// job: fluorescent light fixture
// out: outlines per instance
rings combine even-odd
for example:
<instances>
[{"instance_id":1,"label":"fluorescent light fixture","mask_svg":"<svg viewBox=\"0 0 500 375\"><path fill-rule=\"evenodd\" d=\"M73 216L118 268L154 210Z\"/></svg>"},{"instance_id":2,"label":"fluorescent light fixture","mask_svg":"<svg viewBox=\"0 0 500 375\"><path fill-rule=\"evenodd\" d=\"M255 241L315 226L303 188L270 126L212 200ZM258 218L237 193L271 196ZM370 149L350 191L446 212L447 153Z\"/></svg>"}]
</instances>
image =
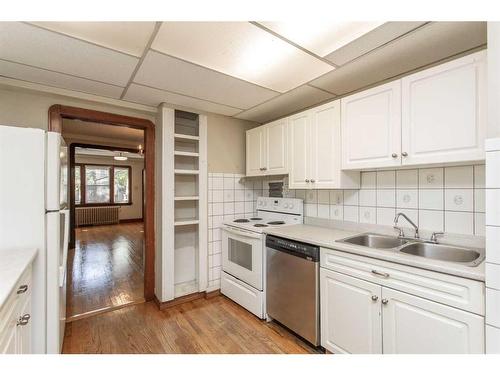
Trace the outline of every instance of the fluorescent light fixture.
<instances>
[{"instance_id":1,"label":"fluorescent light fixture","mask_svg":"<svg viewBox=\"0 0 500 375\"><path fill-rule=\"evenodd\" d=\"M120 161L124 161L128 160L128 157L124 156L122 152L120 152L119 155L115 155L114 158L114 160Z\"/></svg>"},{"instance_id":2,"label":"fluorescent light fixture","mask_svg":"<svg viewBox=\"0 0 500 375\"><path fill-rule=\"evenodd\" d=\"M385 22L337 22L329 20L302 20L294 22L293 21L281 22L258 22L262 25L291 41L316 54L323 57L342 47L383 24Z\"/></svg>"}]
</instances>

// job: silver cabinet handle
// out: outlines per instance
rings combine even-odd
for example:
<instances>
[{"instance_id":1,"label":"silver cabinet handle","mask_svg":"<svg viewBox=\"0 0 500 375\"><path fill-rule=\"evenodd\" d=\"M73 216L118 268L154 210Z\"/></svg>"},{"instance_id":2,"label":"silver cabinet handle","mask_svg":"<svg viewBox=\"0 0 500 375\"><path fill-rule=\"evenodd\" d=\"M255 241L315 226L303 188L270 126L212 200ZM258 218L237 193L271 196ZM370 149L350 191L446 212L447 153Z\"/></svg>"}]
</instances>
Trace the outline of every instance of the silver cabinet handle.
<instances>
[{"instance_id":1,"label":"silver cabinet handle","mask_svg":"<svg viewBox=\"0 0 500 375\"><path fill-rule=\"evenodd\" d=\"M376 270L372 270L371 272L376 275L386 278L390 277L390 275L388 273L382 272Z\"/></svg>"},{"instance_id":2,"label":"silver cabinet handle","mask_svg":"<svg viewBox=\"0 0 500 375\"><path fill-rule=\"evenodd\" d=\"M263 167L262 170L264 170L264 171L268 169L265 167Z\"/></svg>"},{"instance_id":3,"label":"silver cabinet handle","mask_svg":"<svg viewBox=\"0 0 500 375\"><path fill-rule=\"evenodd\" d=\"M398 154L394 153L392 153L392 158L397 158L398 156Z\"/></svg>"},{"instance_id":4,"label":"silver cabinet handle","mask_svg":"<svg viewBox=\"0 0 500 375\"><path fill-rule=\"evenodd\" d=\"M305 182L308 183L311 181L309 179L305 179Z\"/></svg>"},{"instance_id":5,"label":"silver cabinet handle","mask_svg":"<svg viewBox=\"0 0 500 375\"><path fill-rule=\"evenodd\" d=\"M377 301L379 297L375 295L372 295L371 297L372 301Z\"/></svg>"},{"instance_id":6,"label":"silver cabinet handle","mask_svg":"<svg viewBox=\"0 0 500 375\"><path fill-rule=\"evenodd\" d=\"M21 294L25 293L28 289L28 285L24 284L25 285L22 285L18 288L17 293L17 294Z\"/></svg>"},{"instance_id":7,"label":"silver cabinet handle","mask_svg":"<svg viewBox=\"0 0 500 375\"><path fill-rule=\"evenodd\" d=\"M311 183L314 183L316 181L313 179L311 179Z\"/></svg>"},{"instance_id":8,"label":"silver cabinet handle","mask_svg":"<svg viewBox=\"0 0 500 375\"><path fill-rule=\"evenodd\" d=\"M402 152L402 156L405 157L409 156L408 155L408 153L406 152Z\"/></svg>"},{"instance_id":9,"label":"silver cabinet handle","mask_svg":"<svg viewBox=\"0 0 500 375\"><path fill-rule=\"evenodd\" d=\"M382 304L386 305L388 302L388 300L386 299L382 299L381 303L382 301Z\"/></svg>"},{"instance_id":10,"label":"silver cabinet handle","mask_svg":"<svg viewBox=\"0 0 500 375\"><path fill-rule=\"evenodd\" d=\"M17 326L24 326L28 324L31 317L30 314L25 314L21 316L20 316L17 322Z\"/></svg>"}]
</instances>

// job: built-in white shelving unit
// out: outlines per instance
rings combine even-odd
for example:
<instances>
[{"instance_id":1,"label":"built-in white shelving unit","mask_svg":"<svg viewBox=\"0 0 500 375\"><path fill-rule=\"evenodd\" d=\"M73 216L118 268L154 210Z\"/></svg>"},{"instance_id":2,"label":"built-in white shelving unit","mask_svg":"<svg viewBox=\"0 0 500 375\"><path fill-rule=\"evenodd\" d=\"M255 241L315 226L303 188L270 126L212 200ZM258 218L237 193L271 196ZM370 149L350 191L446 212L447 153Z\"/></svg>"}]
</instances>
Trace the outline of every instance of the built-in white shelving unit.
<instances>
[{"instance_id":1,"label":"built-in white shelving unit","mask_svg":"<svg viewBox=\"0 0 500 375\"><path fill-rule=\"evenodd\" d=\"M161 171L162 191L162 203L160 219L161 233L159 240L162 246L161 255L161 285L157 292L157 297L162 301L167 301L186 295L206 290L208 282L207 215L207 116L163 107L159 121L162 127L161 137L163 150L162 157L163 166Z\"/></svg>"}]
</instances>

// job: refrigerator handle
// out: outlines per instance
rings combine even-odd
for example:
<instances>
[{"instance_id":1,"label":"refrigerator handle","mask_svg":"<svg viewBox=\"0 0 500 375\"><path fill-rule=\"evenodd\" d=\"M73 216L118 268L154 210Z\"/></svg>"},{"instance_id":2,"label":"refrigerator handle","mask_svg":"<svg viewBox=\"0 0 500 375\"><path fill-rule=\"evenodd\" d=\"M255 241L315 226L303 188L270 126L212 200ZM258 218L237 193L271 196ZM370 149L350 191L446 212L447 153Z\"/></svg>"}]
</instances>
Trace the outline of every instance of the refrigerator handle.
<instances>
[{"instance_id":1,"label":"refrigerator handle","mask_svg":"<svg viewBox=\"0 0 500 375\"><path fill-rule=\"evenodd\" d=\"M64 240L63 249L63 255L62 264L59 268L59 287L63 287L64 283L64 279L67 266L67 261L69 242L69 219L70 217L68 208L60 211L64 216L64 223L65 221L64 229L64 233L63 242Z\"/></svg>"}]
</instances>

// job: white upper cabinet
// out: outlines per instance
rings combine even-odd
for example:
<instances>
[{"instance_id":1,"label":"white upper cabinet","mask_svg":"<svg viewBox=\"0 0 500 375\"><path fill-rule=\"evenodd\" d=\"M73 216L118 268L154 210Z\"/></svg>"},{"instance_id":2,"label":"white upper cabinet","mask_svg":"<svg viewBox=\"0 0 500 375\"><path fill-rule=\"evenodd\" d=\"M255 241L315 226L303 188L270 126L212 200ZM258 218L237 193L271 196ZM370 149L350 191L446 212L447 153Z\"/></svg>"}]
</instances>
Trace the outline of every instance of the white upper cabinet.
<instances>
[{"instance_id":1,"label":"white upper cabinet","mask_svg":"<svg viewBox=\"0 0 500 375\"><path fill-rule=\"evenodd\" d=\"M402 79L402 165L426 164L440 162L457 162L484 159L484 143L486 127L486 51L481 51L453 61L413 74Z\"/></svg>"},{"instance_id":2,"label":"white upper cabinet","mask_svg":"<svg viewBox=\"0 0 500 375\"><path fill-rule=\"evenodd\" d=\"M272 175L283 174L287 174L287 123L288 119L285 118L247 131L246 136L246 176Z\"/></svg>"},{"instance_id":3,"label":"white upper cabinet","mask_svg":"<svg viewBox=\"0 0 500 375\"><path fill-rule=\"evenodd\" d=\"M340 117L340 101L334 101L292 116L289 119L290 142L289 147L289 188L294 189L303 188L320 189L359 188L359 173L341 171L341 140Z\"/></svg>"},{"instance_id":4,"label":"white upper cabinet","mask_svg":"<svg viewBox=\"0 0 500 375\"><path fill-rule=\"evenodd\" d=\"M309 147L310 141L309 116L309 112L307 111L291 116L289 119L289 169L289 188L306 188L310 187L310 178L308 177L310 160L310 152Z\"/></svg>"},{"instance_id":5,"label":"white upper cabinet","mask_svg":"<svg viewBox=\"0 0 500 375\"><path fill-rule=\"evenodd\" d=\"M383 342L383 354L484 354L484 318L477 315L411 295L386 288L382 288Z\"/></svg>"},{"instance_id":6,"label":"white upper cabinet","mask_svg":"<svg viewBox=\"0 0 500 375\"><path fill-rule=\"evenodd\" d=\"M265 175L266 159L266 133L264 127L257 127L246 132L246 167L247 175L250 176Z\"/></svg>"},{"instance_id":7,"label":"white upper cabinet","mask_svg":"<svg viewBox=\"0 0 500 375\"><path fill-rule=\"evenodd\" d=\"M363 91L341 99L342 147L342 169L361 169L399 166L401 162L400 156L401 146L401 83L399 80Z\"/></svg>"},{"instance_id":8,"label":"white upper cabinet","mask_svg":"<svg viewBox=\"0 0 500 375\"><path fill-rule=\"evenodd\" d=\"M348 170L473 161L484 160L485 156L483 146L486 133L486 51L481 51L476 53L421 71L392 82L357 93L342 99L342 168Z\"/></svg>"},{"instance_id":9,"label":"white upper cabinet","mask_svg":"<svg viewBox=\"0 0 500 375\"><path fill-rule=\"evenodd\" d=\"M265 126L267 145L267 163L266 170L267 174L287 174L287 119L285 118L270 123Z\"/></svg>"}]
</instances>

